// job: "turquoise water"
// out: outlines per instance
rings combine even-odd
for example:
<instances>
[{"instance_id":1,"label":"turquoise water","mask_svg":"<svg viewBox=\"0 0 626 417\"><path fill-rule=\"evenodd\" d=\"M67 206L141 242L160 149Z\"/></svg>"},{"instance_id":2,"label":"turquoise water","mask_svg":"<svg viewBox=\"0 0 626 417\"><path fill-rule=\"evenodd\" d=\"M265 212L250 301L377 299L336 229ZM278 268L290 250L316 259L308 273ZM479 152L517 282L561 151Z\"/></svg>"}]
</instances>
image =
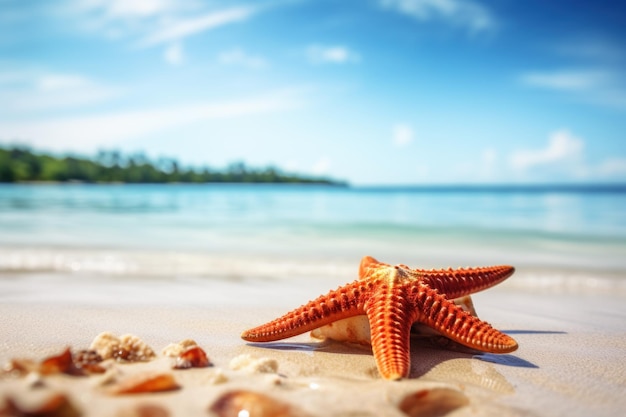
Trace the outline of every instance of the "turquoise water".
<instances>
[{"instance_id":1,"label":"turquoise water","mask_svg":"<svg viewBox=\"0 0 626 417\"><path fill-rule=\"evenodd\" d=\"M404 263L414 262L435 266L458 259L459 264L514 262L523 264L626 269L626 192L622 189L575 189L561 190L537 189L375 189L314 186L242 185L182 185L0 185L0 247L19 250L61 248L65 250L139 250L157 255L165 251L212 256L218 254L274 257L348 260L369 254ZM10 268L20 269L16 260Z\"/></svg>"}]
</instances>

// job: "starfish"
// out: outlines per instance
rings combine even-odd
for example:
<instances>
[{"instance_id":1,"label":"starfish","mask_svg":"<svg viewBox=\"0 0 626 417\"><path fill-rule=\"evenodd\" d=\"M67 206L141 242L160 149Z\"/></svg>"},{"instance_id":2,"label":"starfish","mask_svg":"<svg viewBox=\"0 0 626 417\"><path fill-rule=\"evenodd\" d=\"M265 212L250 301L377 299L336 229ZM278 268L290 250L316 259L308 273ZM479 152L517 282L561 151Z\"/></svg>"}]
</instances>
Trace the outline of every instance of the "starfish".
<instances>
[{"instance_id":1,"label":"starfish","mask_svg":"<svg viewBox=\"0 0 626 417\"><path fill-rule=\"evenodd\" d=\"M410 331L413 323L420 323L433 329L450 339L473 349L493 353L508 353L516 350L518 346L515 340L454 304L452 300L494 286L515 273L512 266L497 266L462 269L448 269L434 270L412 269L402 264L394 266L380 262L366 255L361 261L358 280L340 287L272 321L244 332L240 335L244 340L252 342L270 342L298 335L340 320L365 314L369 320L372 350L379 372L384 379L396 380L408 377L410 370Z\"/></svg>"}]
</instances>

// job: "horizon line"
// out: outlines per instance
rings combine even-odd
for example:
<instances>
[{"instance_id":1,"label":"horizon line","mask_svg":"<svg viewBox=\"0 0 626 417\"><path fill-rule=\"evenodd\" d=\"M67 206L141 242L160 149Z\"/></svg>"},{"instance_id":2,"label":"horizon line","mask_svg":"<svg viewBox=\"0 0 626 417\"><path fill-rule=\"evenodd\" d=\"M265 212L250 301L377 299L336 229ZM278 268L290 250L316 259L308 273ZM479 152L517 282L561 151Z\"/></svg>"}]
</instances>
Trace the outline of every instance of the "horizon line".
<instances>
[{"instance_id":1,"label":"horizon line","mask_svg":"<svg viewBox=\"0 0 626 417\"><path fill-rule=\"evenodd\" d=\"M511 183L434 183L412 184L358 184L360 185L347 184L347 187L362 190L368 190L421 191L621 191L626 192L626 182L539 182L517 183L509 182Z\"/></svg>"},{"instance_id":2,"label":"horizon line","mask_svg":"<svg viewBox=\"0 0 626 417\"><path fill-rule=\"evenodd\" d=\"M605 182L571 183L559 182L547 183L447 183L413 184L354 184L344 181L339 181L327 183L249 182L186 182L182 181L164 182L138 182L134 183L121 181L109 182L92 182L71 180L69 181L30 181L0 182L0 185L68 185L105 186L110 185L151 186L168 185L173 186L180 185L203 186L241 186L316 187L322 187L351 189L357 191L407 191L440 192L458 192L505 191L538 192L570 191L575 192L583 191L608 192L626 192L626 182Z\"/></svg>"}]
</instances>

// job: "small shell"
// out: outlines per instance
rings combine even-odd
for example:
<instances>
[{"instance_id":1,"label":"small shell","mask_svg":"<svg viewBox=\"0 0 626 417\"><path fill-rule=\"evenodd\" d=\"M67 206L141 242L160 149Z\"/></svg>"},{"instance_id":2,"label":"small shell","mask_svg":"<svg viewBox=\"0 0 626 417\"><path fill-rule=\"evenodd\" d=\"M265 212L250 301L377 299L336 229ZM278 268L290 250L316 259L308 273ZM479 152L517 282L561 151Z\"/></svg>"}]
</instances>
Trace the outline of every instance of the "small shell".
<instances>
[{"instance_id":1,"label":"small shell","mask_svg":"<svg viewBox=\"0 0 626 417\"><path fill-rule=\"evenodd\" d=\"M243 370L252 373L276 373L278 369L278 362L273 359L264 357L260 358L255 358L248 354L242 354L232 359L229 365L232 370Z\"/></svg>"},{"instance_id":2,"label":"small shell","mask_svg":"<svg viewBox=\"0 0 626 417\"><path fill-rule=\"evenodd\" d=\"M103 332L97 336L92 342L90 349L95 351L104 359L114 358L119 361L131 362L144 361L148 361L156 356L153 350L142 340L136 336L128 334L118 337L108 332Z\"/></svg>"},{"instance_id":3,"label":"small shell","mask_svg":"<svg viewBox=\"0 0 626 417\"><path fill-rule=\"evenodd\" d=\"M186 369L194 367L196 368L201 367L207 367L211 365L210 361L207 356L204 350L198 346L192 346L183 352L176 358L176 362L173 369Z\"/></svg>"},{"instance_id":4,"label":"small shell","mask_svg":"<svg viewBox=\"0 0 626 417\"><path fill-rule=\"evenodd\" d=\"M326 339L330 339L342 342L354 343L364 345L371 345L371 337L369 321L366 315L360 315L350 318L336 321L316 329L311 332L311 337L322 340Z\"/></svg>"},{"instance_id":5,"label":"small shell","mask_svg":"<svg viewBox=\"0 0 626 417\"><path fill-rule=\"evenodd\" d=\"M172 391L180 388L171 374L167 373L155 373L149 372L130 376L111 386L109 393L117 395L122 394L152 393L155 392Z\"/></svg>"},{"instance_id":6,"label":"small shell","mask_svg":"<svg viewBox=\"0 0 626 417\"><path fill-rule=\"evenodd\" d=\"M98 364L104 360L95 350L81 350L74 354L73 357L74 362L77 366L81 367L86 364Z\"/></svg>"},{"instance_id":7,"label":"small shell","mask_svg":"<svg viewBox=\"0 0 626 417\"><path fill-rule=\"evenodd\" d=\"M210 374L206 376L204 380L207 384L212 385L216 385L228 382L228 377L224 374L223 370L219 368L215 368L213 373Z\"/></svg>"},{"instance_id":8,"label":"small shell","mask_svg":"<svg viewBox=\"0 0 626 417\"><path fill-rule=\"evenodd\" d=\"M81 350L73 355L73 361L76 366L84 371L89 374L102 374L107 370L102 366L100 365L103 360L101 356L94 350Z\"/></svg>"},{"instance_id":9,"label":"small shell","mask_svg":"<svg viewBox=\"0 0 626 417\"><path fill-rule=\"evenodd\" d=\"M84 372L75 366L71 352L68 346L61 354L49 357L43 360L39 366L39 373L43 375L47 375L59 373L64 373L70 375L84 375Z\"/></svg>"},{"instance_id":10,"label":"small shell","mask_svg":"<svg viewBox=\"0 0 626 417\"><path fill-rule=\"evenodd\" d=\"M402 400L399 405L399 409L409 417L436 417L443 416L458 408L462 407L469 404L469 399L462 393L456 390L449 388L434 388L420 390L406 396Z\"/></svg>"},{"instance_id":11,"label":"small shell","mask_svg":"<svg viewBox=\"0 0 626 417\"><path fill-rule=\"evenodd\" d=\"M250 417L294 417L299 416L304 417L305 415L302 411L288 404L263 394L250 391L239 390L228 392L220 396L208 410L220 417L239 417L243 415Z\"/></svg>"},{"instance_id":12,"label":"small shell","mask_svg":"<svg viewBox=\"0 0 626 417\"><path fill-rule=\"evenodd\" d=\"M12 359L5 367L3 371L11 375L22 376L37 373L43 375L48 375L62 373L75 376L85 375L85 373L101 373L106 370L98 365L102 359L94 351L81 351L73 356L69 347L59 354L51 356L44 359L39 363L35 361L27 359Z\"/></svg>"},{"instance_id":13,"label":"small shell","mask_svg":"<svg viewBox=\"0 0 626 417\"><path fill-rule=\"evenodd\" d=\"M176 357L181 355L185 351L190 348L198 345L194 340L190 339L185 339L178 343L174 343L170 344L164 348L161 353L165 356L172 357Z\"/></svg>"},{"instance_id":14,"label":"small shell","mask_svg":"<svg viewBox=\"0 0 626 417\"><path fill-rule=\"evenodd\" d=\"M89 349L95 351L104 359L108 359L113 357L113 351L118 347L120 342L118 337L109 332L102 332L95 337L91 344Z\"/></svg>"},{"instance_id":15,"label":"small shell","mask_svg":"<svg viewBox=\"0 0 626 417\"><path fill-rule=\"evenodd\" d=\"M337 321L311 331L311 337L322 340L329 339L341 342L345 342L354 343L367 346L371 345L371 337L369 321L366 315L361 315ZM464 296L453 300L453 302L464 310L475 316L477 315L470 296ZM427 326L415 324L411 331L415 334L430 336L441 336L437 331Z\"/></svg>"},{"instance_id":16,"label":"small shell","mask_svg":"<svg viewBox=\"0 0 626 417\"><path fill-rule=\"evenodd\" d=\"M66 395L62 394L53 394L35 407L26 408L17 403L13 398L9 397L6 398L4 407L0 407L0 416L35 416L58 417L79 417L81 413L70 401Z\"/></svg>"},{"instance_id":17,"label":"small shell","mask_svg":"<svg viewBox=\"0 0 626 417\"><path fill-rule=\"evenodd\" d=\"M477 317L477 313L476 313L471 296L467 295L467 296L460 297L453 300L454 303L459 306L465 311L469 313L473 316Z\"/></svg>"}]
</instances>

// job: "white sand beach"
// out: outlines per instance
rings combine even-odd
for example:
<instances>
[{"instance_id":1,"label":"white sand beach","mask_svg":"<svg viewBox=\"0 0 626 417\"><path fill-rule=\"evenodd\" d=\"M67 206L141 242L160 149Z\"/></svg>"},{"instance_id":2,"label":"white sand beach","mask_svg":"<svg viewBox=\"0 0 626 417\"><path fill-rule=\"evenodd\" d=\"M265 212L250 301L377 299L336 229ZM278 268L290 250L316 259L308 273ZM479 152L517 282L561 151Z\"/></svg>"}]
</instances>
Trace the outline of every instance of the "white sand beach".
<instances>
[{"instance_id":1,"label":"white sand beach","mask_svg":"<svg viewBox=\"0 0 626 417\"><path fill-rule=\"evenodd\" d=\"M223 394L237 389L259 392L290 405L288 415L335 416L407 416L399 407L404 398L426 389L447 388L465 405L447 411L452 416L622 416L626 408L626 399L623 394L626 383L626 293L620 273L522 267L507 282L473 297L478 316L517 339L520 348L511 354L499 355L440 349L412 340L410 378L396 382L381 380L369 347L312 340L308 334L269 344L247 344L238 337L243 330L265 322L355 278L359 259L354 259L354 271L348 274L349 262L312 275L288 280L253 274L229 277L157 279L109 274L2 273L0 361L7 363L13 358L41 359L59 353L68 346L75 350L87 348L95 336L105 331L138 336L157 352L157 358L147 363L113 364L118 379L150 370L172 374L180 388L171 392L129 395L111 395L96 376L49 375L34 383L34 377L4 375L0 380L0 393L27 408L53 393L65 393L83 416L138 415L137 406L159 405L171 416L213 415L210 406ZM166 345L192 338L207 352L213 367L173 371L172 360L159 353ZM232 360L243 355L268 359L278 367L260 372L231 365ZM407 415L441 415L441 410L417 409ZM565 278L570 286L558 284ZM277 264L275 270L287 268Z\"/></svg>"}]
</instances>

